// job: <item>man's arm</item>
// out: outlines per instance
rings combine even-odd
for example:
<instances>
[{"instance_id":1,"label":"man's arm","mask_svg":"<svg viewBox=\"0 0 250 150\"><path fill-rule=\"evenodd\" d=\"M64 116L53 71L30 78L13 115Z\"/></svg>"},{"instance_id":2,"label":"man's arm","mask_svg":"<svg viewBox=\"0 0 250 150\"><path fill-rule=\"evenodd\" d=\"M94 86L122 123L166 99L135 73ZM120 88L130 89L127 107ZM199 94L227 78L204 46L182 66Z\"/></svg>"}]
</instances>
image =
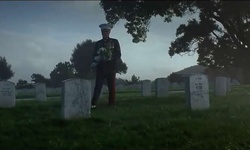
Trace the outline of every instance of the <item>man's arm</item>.
<instances>
[{"instance_id":1,"label":"man's arm","mask_svg":"<svg viewBox=\"0 0 250 150\"><path fill-rule=\"evenodd\" d=\"M98 42L95 43L95 44L93 56L92 58L95 59L93 58L99 54L97 54L98 46Z\"/></svg>"},{"instance_id":2,"label":"man's arm","mask_svg":"<svg viewBox=\"0 0 250 150\"><path fill-rule=\"evenodd\" d=\"M115 43L115 51L116 55L115 53L116 60L119 60L121 57L121 50L120 45L118 40L116 38Z\"/></svg>"},{"instance_id":3,"label":"man's arm","mask_svg":"<svg viewBox=\"0 0 250 150\"><path fill-rule=\"evenodd\" d=\"M97 52L98 48L98 42L95 43L94 51L92 59L93 60L91 65L90 68L91 68L95 67L98 63L98 56Z\"/></svg>"}]
</instances>

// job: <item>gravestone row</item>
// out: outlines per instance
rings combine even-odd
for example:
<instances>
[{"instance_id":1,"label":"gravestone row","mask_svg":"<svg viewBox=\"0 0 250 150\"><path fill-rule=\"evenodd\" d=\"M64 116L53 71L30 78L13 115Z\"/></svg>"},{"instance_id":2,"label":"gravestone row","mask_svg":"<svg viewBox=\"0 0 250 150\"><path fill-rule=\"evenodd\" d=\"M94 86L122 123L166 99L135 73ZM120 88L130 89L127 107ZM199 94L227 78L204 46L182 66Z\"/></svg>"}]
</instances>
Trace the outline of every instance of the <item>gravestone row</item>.
<instances>
[{"instance_id":1,"label":"gravestone row","mask_svg":"<svg viewBox=\"0 0 250 150\"><path fill-rule=\"evenodd\" d=\"M91 116L91 98L93 94L94 81L90 81L82 79L68 79L63 82L62 95L62 114L63 118L67 119L76 118L82 117L87 118ZM209 89L208 80L206 76L201 74L202 75L193 75L187 78L185 91L186 95L186 102L189 108L194 109L205 109L210 107L209 100ZM15 107L15 85L13 82L5 81L0 81L0 107ZM156 87L155 90L155 97L164 97L168 96L169 92L169 83L167 78L157 78L155 82ZM215 90L217 95L223 95L230 90L230 80L227 78L218 77L216 80ZM36 94L36 99L40 101L46 101L46 89L45 84L36 84L35 88ZM141 92L142 96L152 96L151 85L151 80L145 80L141 82Z\"/></svg>"},{"instance_id":2,"label":"gravestone row","mask_svg":"<svg viewBox=\"0 0 250 150\"><path fill-rule=\"evenodd\" d=\"M0 81L0 107L4 108L15 107L16 100L16 96L15 83L8 81ZM45 84L36 84L35 87L36 96L36 100L41 101L46 101L46 89Z\"/></svg>"},{"instance_id":3,"label":"gravestone row","mask_svg":"<svg viewBox=\"0 0 250 150\"><path fill-rule=\"evenodd\" d=\"M155 82L155 96L159 98L161 97L165 97L168 96L169 92L168 93L169 89L169 82L167 78L157 78ZM151 81L149 80L143 80L141 83L141 95L144 96L152 96L152 90Z\"/></svg>"},{"instance_id":4,"label":"gravestone row","mask_svg":"<svg viewBox=\"0 0 250 150\"><path fill-rule=\"evenodd\" d=\"M209 84L206 75L200 74L196 75L193 75L189 77L186 78L185 87L186 98L186 102L189 108L193 109L206 109L210 107L209 98ZM215 89L215 95L220 96L225 96L230 90L231 92L231 83L230 78L222 77L217 77L215 86L214 91ZM159 78L154 82L156 82L155 95L157 97L163 97L168 96L169 90L168 92L169 83L167 79L165 78ZM151 84L150 80L143 80L142 82L141 95L144 96L151 96Z\"/></svg>"}]
</instances>

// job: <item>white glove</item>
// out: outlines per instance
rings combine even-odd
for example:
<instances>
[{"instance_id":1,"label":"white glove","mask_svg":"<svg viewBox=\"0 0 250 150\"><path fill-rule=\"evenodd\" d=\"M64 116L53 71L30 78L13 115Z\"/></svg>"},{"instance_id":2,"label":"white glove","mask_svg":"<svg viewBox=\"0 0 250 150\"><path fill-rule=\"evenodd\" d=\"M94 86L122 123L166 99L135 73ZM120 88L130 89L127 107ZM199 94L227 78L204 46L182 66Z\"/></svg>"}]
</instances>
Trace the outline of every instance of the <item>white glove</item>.
<instances>
[{"instance_id":1,"label":"white glove","mask_svg":"<svg viewBox=\"0 0 250 150\"><path fill-rule=\"evenodd\" d=\"M94 59L94 61L99 62L101 61L101 56L95 56Z\"/></svg>"}]
</instances>

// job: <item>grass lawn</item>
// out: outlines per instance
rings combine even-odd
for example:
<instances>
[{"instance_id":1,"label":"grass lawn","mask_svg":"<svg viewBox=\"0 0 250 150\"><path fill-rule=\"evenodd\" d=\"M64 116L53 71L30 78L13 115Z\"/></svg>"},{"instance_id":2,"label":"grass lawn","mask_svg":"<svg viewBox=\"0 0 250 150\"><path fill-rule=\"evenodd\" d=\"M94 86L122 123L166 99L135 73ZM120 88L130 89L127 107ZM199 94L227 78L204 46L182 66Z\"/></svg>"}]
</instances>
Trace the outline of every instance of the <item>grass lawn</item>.
<instances>
[{"instance_id":1,"label":"grass lawn","mask_svg":"<svg viewBox=\"0 0 250 150\"><path fill-rule=\"evenodd\" d=\"M153 149L176 150L250 150L250 96L245 93L231 94L224 97L210 97L211 104L211 108L207 110L192 111L187 108L185 104L184 94L172 94L166 98L158 98L150 97L146 98L139 96L139 93L121 93L117 95L117 105L112 107L107 106L106 95L99 102L98 108L92 111L92 117L88 119L83 119L66 121L60 118L60 113L61 109L60 98L46 101L48 102L26 101L17 101L16 108L0 109L0 150L4 150L15 149L19 150L56 149L60 150L64 149L68 150L75 149L79 149L83 150L90 149L120 150L127 149Z\"/></svg>"},{"instance_id":2,"label":"grass lawn","mask_svg":"<svg viewBox=\"0 0 250 150\"><path fill-rule=\"evenodd\" d=\"M16 99L24 99L31 98L35 98L35 94L17 94L16 97ZM52 94L48 94L45 96L50 97L57 97L61 96L61 94L53 93Z\"/></svg>"}]
</instances>

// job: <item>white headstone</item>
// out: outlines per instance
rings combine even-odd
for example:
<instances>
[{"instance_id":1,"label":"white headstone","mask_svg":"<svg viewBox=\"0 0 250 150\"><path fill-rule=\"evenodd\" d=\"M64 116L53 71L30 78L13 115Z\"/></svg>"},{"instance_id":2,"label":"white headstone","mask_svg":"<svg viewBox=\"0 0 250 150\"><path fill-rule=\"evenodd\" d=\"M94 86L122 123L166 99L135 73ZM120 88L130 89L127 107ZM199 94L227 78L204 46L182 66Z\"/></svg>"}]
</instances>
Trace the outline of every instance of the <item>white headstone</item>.
<instances>
[{"instance_id":1,"label":"white headstone","mask_svg":"<svg viewBox=\"0 0 250 150\"><path fill-rule=\"evenodd\" d=\"M63 97L62 95L62 109L63 117L64 119L81 118L89 118L91 115L91 81L82 79L75 78L77 79L69 79L62 82L64 82L62 90Z\"/></svg>"},{"instance_id":2,"label":"white headstone","mask_svg":"<svg viewBox=\"0 0 250 150\"><path fill-rule=\"evenodd\" d=\"M149 80L143 80L141 83L141 88L142 96L151 96L152 92L151 94L151 81Z\"/></svg>"},{"instance_id":3,"label":"white headstone","mask_svg":"<svg viewBox=\"0 0 250 150\"><path fill-rule=\"evenodd\" d=\"M46 101L47 100L46 95L46 85L43 83L36 83L35 86L35 91L36 97L35 95L36 99L36 100L41 101Z\"/></svg>"},{"instance_id":4,"label":"white headstone","mask_svg":"<svg viewBox=\"0 0 250 150\"><path fill-rule=\"evenodd\" d=\"M227 92L227 78L223 77L216 77L215 86L215 95L218 96L225 96Z\"/></svg>"},{"instance_id":5,"label":"white headstone","mask_svg":"<svg viewBox=\"0 0 250 150\"><path fill-rule=\"evenodd\" d=\"M201 74L196 74L198 75L194 75L190 76L188 82L186 82L186 89L185 91L187 96L185 97L187 98L186 100L189 107L190 108L193 110L200 109L206 109L210 107L209 96L209 89L208 80L206 76Z\"/></svg>"},{"instance_id":6,"label":"white headstone","mask_svg":"<svg viewBox=\"0 0 250 150\"><path fill-rule=\"evenodd\" d=\"M227 78L226 87L227 85L227 92L230 92L231 90L231 78Z\"/></svg>"},{"instance_id":7,"label":"white headstone","mask_svg":"<svg viewBox=\"0 0 250 150\"><path fill-rule=\"evenodd\" d=\"M15 83L8 81L0 81L0 107L4 108L15 107L15 100L16 102L15 95Z\"/></svg>"},{"instance_id":8,"label":"white headstone","mask_svg":"<svg viewBox=\"0 0 250 150\"><path fill-rule=\"evenodd\" d=\"M168 92L169 88L169 82L167 78L157 78L155 82L156 86L155 87L155 91L156 97L164 97L168 96L169 90Z\"/></svg>"},{"instance_id":9,"label":"white headstone","mask_svg":"<svg viewBox=\"0 0 250 150\"><path fill-rule=\"evenodd\" d=\"M240 82L236 79L232 79L231 85L240 85Z\"/></svg>"}]
</instances>

